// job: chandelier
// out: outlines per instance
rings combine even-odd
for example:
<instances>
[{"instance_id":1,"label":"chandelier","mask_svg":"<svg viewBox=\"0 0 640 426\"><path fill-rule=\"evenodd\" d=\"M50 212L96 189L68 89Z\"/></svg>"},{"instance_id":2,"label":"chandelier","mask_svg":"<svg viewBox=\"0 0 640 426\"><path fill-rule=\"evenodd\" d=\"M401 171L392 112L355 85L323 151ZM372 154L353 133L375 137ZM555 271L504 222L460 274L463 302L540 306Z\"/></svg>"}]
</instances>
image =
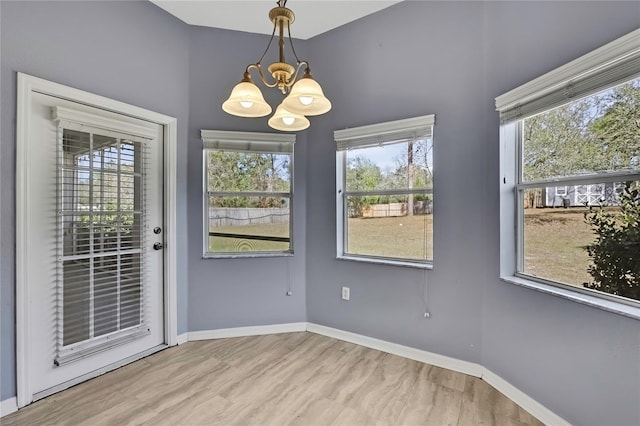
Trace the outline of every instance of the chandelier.
<instances>
[{"instance_id":1,"label":"chandelier","mask_svg":"<svg viewBox=\"0 0 640 426\"><path fill-rule=\"evenodd\" d=\"M256 70L263 84L270 88L278 88L286 97L276 109L275 113L268 121L269 126L277 130L286 131L299 131L308 128L310 123L306 116L312 116L327 113L331 108L331 102L325 97L319 84L312 78L309 63L298 58L293 45L290 32L290 26L295 18L294 12L286 7L287 0L279 0L276 7L270 10L269 18L273 23L273 31L267 47L261 57L256 63L248 65L245 70L243 79L234 87L229 97L222 105L222 109L229 114L241 117L262 117L272 113L272 108L265 100L260 90L251 78L250 70ZM279 61L268 65L267 70L273 80L269 82L265 74L261 63L269 49L278 30ZM284 52L285 40L284 33L286 28L291 49L296 60L295 66L286 63ZM298 79L300 71L304 66L304 74Z\"/></svg>"}]
</instances>

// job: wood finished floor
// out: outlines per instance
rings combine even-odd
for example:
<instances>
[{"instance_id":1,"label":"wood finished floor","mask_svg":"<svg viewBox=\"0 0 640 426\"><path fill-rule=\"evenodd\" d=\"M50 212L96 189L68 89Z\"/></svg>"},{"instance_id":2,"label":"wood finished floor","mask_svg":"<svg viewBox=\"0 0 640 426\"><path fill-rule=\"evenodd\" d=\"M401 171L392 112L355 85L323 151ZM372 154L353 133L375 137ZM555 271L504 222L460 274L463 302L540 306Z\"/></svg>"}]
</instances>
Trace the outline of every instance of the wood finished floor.
<instances>
[{"instance_id":1,"label":"wood finished floor","mask_svg":"<svg viewBox=\"0 0 640 426\"><path fill-rule=\"evenodd\" d=\"M542 425L538 420L480 379L312 333L302 332L193 342L173 347L34 403L0 420L2 426L25 425L274 425Z\"/></svg>"}]
</instances>

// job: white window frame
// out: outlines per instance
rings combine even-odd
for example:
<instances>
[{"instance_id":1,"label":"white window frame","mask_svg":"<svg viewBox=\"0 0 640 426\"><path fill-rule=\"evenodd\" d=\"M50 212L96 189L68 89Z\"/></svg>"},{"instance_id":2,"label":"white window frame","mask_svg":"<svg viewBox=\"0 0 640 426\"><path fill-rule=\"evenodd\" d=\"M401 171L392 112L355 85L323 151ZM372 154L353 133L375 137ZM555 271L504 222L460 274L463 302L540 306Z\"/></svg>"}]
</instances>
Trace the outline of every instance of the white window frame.
<instances>
[{"instance_id":1,"label":"white window frame","mask_svg":"<svg viewBox=\"0 0 640 426\"><path fill-rule=\"evenodd\" d=\"M405 139L428 138L433 141L433 128L435 124L435 114L423 116L339 130L334 131L334 139L337 145L336 160L336 241L337 259L428 269L433 269L433 260L426 261L398 258L391 258L369 255L351 254L346 252L347 246L347 220L348 208L346 207L348 195L358 195L360 192L346 192L346 172L347 150L382 145ZM401 190L375 191L376 195L396 195L402 193L418 193L433 194L433 189L423 190L416 189L409 192Z\"/></svg>"},{"instance_id":2,"label":"white window frame","mask_svg":"<svg viewBox=\"0 0 640 426\"><path fill-rule=\"evenodd\" d=\"M500 133L501 174L500 197L500 276L504 281L558 296L632 318L640 319L640 302L592 290L534 277L518 272L523 270L523 205L519 193L529 188L562 185L570 186L618 182L629 180L640 180L640 170L543 180L522 183L520 166L522 139L522 120L537 113L557 107L636 78L640 77L640 28L565 65L496 98L496 108L500 113L501 122Z\"/></svg>"},{"instance_id":3,"label":"white window frame","mask_svg":"<svg viewBox=\"0 0 640 426\"><path fill-rule=\"evenodd\" d=\"M294 250L293 220L294 192L294 146L296 138L295 134L228 131L212 130L201 130L201 138L203 142L203 149L202 153L203 165L203 258L247 258L293 256ZM225 151L223 150L262 153L285 154L290 156L290 188L288 193L274 192L269 194L277 197L281 196L289 199L289 249L281 251L222 252L209 252L209 197L212 193L208 191L207 152L212 151ZM261 192L233 192L225 195L234 196L254 196L265 195Z\"/></svg>"}]
</instances>

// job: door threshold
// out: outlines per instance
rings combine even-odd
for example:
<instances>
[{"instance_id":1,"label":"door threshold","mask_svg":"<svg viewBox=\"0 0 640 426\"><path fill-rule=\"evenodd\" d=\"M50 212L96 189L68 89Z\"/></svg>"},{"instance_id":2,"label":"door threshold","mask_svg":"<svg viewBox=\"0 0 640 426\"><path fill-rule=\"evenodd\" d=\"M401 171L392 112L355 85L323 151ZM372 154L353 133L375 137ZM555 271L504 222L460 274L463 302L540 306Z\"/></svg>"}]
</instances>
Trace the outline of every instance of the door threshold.
<instances>
[{"instance_id":1,"label":"door threshold","mask_svg":"<svg viewBox=\"0 0 640 426\"><path fill-rule=\"evenodd\" d=\"M51 395L67 389L71 387L89 380L141 359L158 352L169 347L169 345L163 343L131 356L111 364L85 374L63 383L57 385L34 394L32 402L45 398Z\"/></svg>"}]
</instances>

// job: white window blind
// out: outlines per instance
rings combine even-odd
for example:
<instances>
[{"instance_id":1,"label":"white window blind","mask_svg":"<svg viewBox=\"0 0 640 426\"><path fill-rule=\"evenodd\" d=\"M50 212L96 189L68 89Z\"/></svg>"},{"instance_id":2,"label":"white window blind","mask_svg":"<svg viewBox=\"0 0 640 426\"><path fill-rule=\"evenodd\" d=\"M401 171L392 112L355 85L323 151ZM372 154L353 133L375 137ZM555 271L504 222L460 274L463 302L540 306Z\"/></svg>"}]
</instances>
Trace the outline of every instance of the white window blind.
<instances>
[{"instance_id":1,"label":"white window blind","mask_svg":"<svg viewBox=\"0 0 640 426\"><path fill-rule=\"evenodd\" d=\"M387 122L334 131L334 138L336 142L338 151L342 151L354 148L363 148L369 146L382 145L386 143L391 143L403 140L412 140L422 138L430 138L432 135L432 129L435 122L435 115L432 114L423 116Z\"/></svg>"},{"instance_id":2,"label":"white window blind","mask_svg":"<svg viewBox=\"0 0 640 426\"><path fill-rule=\"evenodd\" d=\"M245 152L284 153L292 153L295 140L295 135L291 134L280 134L249 132L223 131L211 130L201 130L201 136L203 143L203 148L227 151Z\"/></svg>"},{"instance_id":3,"label":"white window blind","mask_svg":"<svg viewBox=\"0 0 640 426\"><path fill-rule=\"evenodd\" d=\"M58 287L57 307L57 355L53 363L61 365L148 334L149 330L145 322L148 288L144 247L149 245L144 233L146 202L144 195L148 165L145 145L151 134L141 127L130 134L123 133L120 129L128 130L125 122L122 126L98 122L98 127L86 123L91 118L68 109L55 108L52 115L58 122L57 194L55 209L58 213L57 276Z\"/></svg>"},{"instance_id":4,"label":"white window blind","mask_svg":"<svg viewBox=\"0 0 640 426\"><path fill-rule=\"evenodd\" d=\"M640 76L640 29L639 29L582 57L496 98L496 110L500 112L500 119L502 123L518 120L564 104L627 81Z\"/></svg>"}]
</instances>

